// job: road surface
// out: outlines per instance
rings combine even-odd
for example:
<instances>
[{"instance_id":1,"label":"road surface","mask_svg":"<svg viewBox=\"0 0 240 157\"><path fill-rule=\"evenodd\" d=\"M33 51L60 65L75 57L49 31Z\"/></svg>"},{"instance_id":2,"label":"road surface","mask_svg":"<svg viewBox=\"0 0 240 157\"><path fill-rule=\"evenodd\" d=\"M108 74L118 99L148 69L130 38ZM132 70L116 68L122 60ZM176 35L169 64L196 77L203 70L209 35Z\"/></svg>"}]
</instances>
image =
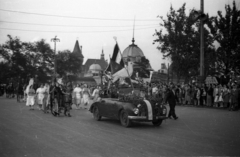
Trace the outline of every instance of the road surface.
<instances>
[{"instance_id":1,"label":"road surface","mask_svg":"<svg viewBox=\"0 0 240 157\"><path fill-rule=\"evenodd\" d=\"M181 106L176 106L176 112L179 117L178 120L165 120L160 127L155 127L150 123L136 123L130 128L125 128L121 126L119 121L103 118L102 121L96 121L92 118L92 114L88 111L84 109L77 110L72 108L71 113L73 117L68 117L62 116L58 117L54 117L50 114L45 114L41 111L35 109L30 111L28 107L23 103L17 103L15 99L7 99L4 97L0 97L0 156L3 157L129 157L147 157L172 156L240 156L240 111L232 112L221 109L201 108Z\"/></svg>"}]
</instances>

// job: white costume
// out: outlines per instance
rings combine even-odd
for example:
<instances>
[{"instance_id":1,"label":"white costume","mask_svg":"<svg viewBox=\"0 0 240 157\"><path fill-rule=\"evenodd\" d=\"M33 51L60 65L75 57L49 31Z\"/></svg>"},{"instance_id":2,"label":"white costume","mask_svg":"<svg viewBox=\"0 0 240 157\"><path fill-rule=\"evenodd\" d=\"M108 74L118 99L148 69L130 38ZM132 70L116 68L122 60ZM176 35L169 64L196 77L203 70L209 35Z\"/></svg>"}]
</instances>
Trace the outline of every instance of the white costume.
<instances>
[{"instance_id":1,"label":"white costume","mask_svg":"<svg viewBox=\"0 0 240 157\"><path fill-rule=\"evenodd\" d=\"M38 105L39 104L43 104L44 97L45 89L40 87L40 88L37 89L36 93L38 97L37 98Z\"/></svg>"},{"instance_id":2,"label":"white costume","mask_svg":"<svg viewBox=\"0 0 240 157\"><path fill-rule=\"evenodd\" d=\"M88 88L84 88L83 91L83 102L85 105L89 104L89 96L90 92Z\"/></svg>"},{"instance_id":3,"label":"white costume","mask_svg":"<svg viewBox=\"0 0 240 157\"><path fill-rule=\"evenodd\" d=\"M75 93L76 103L77 104L81 104L82 90L82 88L78 87L76 87L73 92Z\"/></svg>"},{"instance_id":4,"label":"white costume","mask_svg":"<svg viewBox=\"0 0 240 157\"><path fill-rule=\"evenodd\" d=\"M29 84L26 89L25 91L27 95L26 106L33 106L35 103L35 90L33 89L29 89L32 84L33 86L33 81L34 83L33 79L30 79Z\"/></svg>"},{"instance_id":5,"label":"white costume","mask_svg":"<svg viewBox=\"0 0 240 157\"><path fill-rule=\"evenodd\" d=\"M49 90L50 90L48 85L45 85L43 89L44 89L45 101L46 101L46 105L47 107L49 103L50 105L50 99Z\"/></svg>"},{"instance_id":6,"label":"white costume","mask_svg":"<svg viewBox=\"0 0 240 157\"><path fill-rule=\"evenodd\" d=\"M27 95L26 106L33 106L35 102L35 90L33 89L28 89L27 91Z\"/></svg>"}]
</instances>

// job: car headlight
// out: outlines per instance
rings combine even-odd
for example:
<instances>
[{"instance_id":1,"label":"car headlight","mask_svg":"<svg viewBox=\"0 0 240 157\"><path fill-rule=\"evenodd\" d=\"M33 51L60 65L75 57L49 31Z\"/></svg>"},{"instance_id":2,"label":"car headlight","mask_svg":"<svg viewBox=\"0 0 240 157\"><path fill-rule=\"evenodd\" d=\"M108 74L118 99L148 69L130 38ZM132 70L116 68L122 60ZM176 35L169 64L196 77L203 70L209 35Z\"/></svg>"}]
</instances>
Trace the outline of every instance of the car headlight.
<instances>
[{"instance_id":1,"label":"car headlight","mask_svg":"<svg viewBox=\"0 0 240 157\"><path fill-rule=\"evenodd\" d=\"M139 113L139 109L138 108L134 108L133 111L136 115L137 114Z\"/></svg>"}]
</instances>

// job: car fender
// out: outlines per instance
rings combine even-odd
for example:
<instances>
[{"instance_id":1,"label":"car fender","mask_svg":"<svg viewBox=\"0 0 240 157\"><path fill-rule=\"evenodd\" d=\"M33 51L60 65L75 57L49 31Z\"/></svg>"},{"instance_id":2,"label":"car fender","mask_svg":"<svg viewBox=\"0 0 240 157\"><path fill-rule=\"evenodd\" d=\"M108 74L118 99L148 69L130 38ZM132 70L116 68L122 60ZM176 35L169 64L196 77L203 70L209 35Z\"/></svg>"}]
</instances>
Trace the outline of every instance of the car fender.
<instances>
[{"instance_id":1,"label":"car fender","mask_svg":"<svg viewBox=\"0 0 240 157\"><path fill-rule=\"evenodd\" d=\"M89 111L92 113L93 113L93 109L96 105L98 107L99 102L96 102L92 103L92 105L90 107Z\"/></svg>"},{"instance_id":2,"label":"car fender","mask_svg":"<svg viewBox=\"0 0 240 157\"><path fill-rule=\"evenodd\" d=\"M129 115L133 115L131 116L135 115L133 112L133 108L137 107L136 106L130 103L122 102L118 104L118 110L117 119L119 119L121 111L123 110L127 112L128 114Z\"/></svg>"}]
</instances>

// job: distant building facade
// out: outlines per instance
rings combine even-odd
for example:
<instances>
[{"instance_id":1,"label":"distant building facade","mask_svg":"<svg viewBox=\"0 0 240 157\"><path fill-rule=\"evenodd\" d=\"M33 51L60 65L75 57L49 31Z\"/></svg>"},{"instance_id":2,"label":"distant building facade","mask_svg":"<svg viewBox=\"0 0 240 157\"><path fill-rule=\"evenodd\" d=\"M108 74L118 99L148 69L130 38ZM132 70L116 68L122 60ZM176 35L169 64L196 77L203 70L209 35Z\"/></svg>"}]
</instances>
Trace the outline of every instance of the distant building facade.
<instances>
[{"instance_id":1,"label":"distant building facade","mask_svg":"<svg viewBox=\"0 0 240 157\"><path fill-rule=\"evenodd\" d=\"M101 76L103 71L105 70L108 65L107 60L106 62L104 52L103 49L99 59L87 59L84 65L81 66L81 73L77 76L80 78L94 78L94 79L96 82L96 84L101 84ZM84 61L84 57L82 51L82 46L80 46L78 40L76 42L72 53L76 53L82 61L82 62Z\"/></svg>"},{"instance_id":2,"label":"distant building facade","mask_svg":"<svg viewBox=\"0 0 240 157\"><path fill-rule=\"evenodd\" d=\"M165 63L161 63L161 69L157 71L160 73L162 73L167 74L168 72L168 71L167 67Z\"/></svg>"}]
</instances>

